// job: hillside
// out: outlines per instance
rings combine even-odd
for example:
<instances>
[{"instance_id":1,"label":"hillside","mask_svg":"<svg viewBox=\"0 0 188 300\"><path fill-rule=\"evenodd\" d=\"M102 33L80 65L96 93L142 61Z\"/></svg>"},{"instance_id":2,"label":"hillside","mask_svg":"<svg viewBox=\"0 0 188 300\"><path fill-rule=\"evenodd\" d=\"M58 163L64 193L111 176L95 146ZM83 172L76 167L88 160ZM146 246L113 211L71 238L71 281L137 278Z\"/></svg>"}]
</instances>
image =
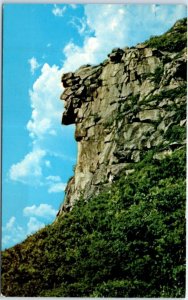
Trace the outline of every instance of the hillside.
<instances>
[{"instance_id":1,"label":"hillside","mask_svg":"<svg viewBox=\"0 0 188 300\"><path fill-rule=\"evenodd\" d=\"M108 59L97 66L83 66L74 73L63 74L62 81L65 88L61 98L66 103L62 121L63 125L76 124L75 138L78 143L78 153L74 176L68 181L65 198L55 222L29 237L24 242L2 252L2 293L6 296L51 296L74 297L185 297L185 237L186 151L186 42L187 23L185 19L179 21L164 35L152 38L144 43L131 48L115 49L108 55Z\"/></svg>"}]
</instances>

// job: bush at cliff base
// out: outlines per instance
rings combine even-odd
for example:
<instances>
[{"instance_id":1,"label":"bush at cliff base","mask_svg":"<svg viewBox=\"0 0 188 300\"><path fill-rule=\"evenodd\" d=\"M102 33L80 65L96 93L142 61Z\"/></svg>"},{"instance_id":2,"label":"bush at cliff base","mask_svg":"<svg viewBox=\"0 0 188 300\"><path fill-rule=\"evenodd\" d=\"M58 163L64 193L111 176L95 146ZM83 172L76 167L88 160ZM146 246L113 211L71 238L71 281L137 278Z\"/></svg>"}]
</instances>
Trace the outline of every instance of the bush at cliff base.
<instances>
[{"instance_id":1,"label":"bush at cliff base","mask_svg":"<svg viewBox=\"0 0 188 300\"><path fill-rule=\"evenodd\" d=\"M71 212L59 217L57 222L41 230L20 244L2 253L2 293L7 296L33 296L110 297L184 297L185 289L185 179L185 149L178 149L170 156L162 160L154 160L152 150L135 167L135 171L127 177L122 173L119 179L114 183L110 189L87 201L80 199Z\"/></svg>"}]
</instances>

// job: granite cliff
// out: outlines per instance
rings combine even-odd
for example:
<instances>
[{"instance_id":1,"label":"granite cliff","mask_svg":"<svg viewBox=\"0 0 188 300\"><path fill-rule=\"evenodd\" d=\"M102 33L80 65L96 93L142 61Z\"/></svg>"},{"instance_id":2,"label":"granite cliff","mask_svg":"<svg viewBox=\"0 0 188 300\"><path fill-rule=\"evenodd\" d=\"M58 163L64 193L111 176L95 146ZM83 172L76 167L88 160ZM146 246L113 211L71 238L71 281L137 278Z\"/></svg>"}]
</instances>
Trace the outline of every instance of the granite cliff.
<instances>
[{"instance_id":1,"label":"granite cliff","mask_svg":"<svg viewBox=\"0 0 188 300\"><path fill-rule=\"evenodd\" d=\"M86 65L79 68L76 72L63 74L62 82L65 89L61 97L64 102L65 109L62 120L63 125L76 124L75 138L78 143L78 153L74 176L68 181L65 200L59 212L69 210L77 199L81 197L87 199L111 184L122 170L126 170L126 175L134 171L133 163L139 162L143 153L153 148L159 148L159 152L155 154L156 159L161 159L170 154L175 149L185 144L185 134L183 139L181 133L175 141L168 132L185 128L186 120L185 104L186 100L186 53L185 43L178 45L182 52L177 52L177 45L172 50L173 40L173 35L179 33L184 25L186 24L179 20L165 36L170 42L166 45L160 45L159 41L151 40L143 44L139 44L135 47L120 49L116 48L109 54L107 59L99 65L95 66Z\"/></svg>"}]
</instances>

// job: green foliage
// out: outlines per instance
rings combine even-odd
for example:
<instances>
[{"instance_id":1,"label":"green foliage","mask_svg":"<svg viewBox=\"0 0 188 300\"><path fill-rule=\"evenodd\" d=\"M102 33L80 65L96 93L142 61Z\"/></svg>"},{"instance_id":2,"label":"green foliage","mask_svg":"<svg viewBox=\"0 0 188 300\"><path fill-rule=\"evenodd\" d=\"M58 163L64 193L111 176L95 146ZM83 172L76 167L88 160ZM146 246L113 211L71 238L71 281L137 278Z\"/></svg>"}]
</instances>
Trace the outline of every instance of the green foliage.
<instances>
[{"instance_id":1,"label":"green foliage","mask_svg":"<svg viewBox=\"0 0 188 300\"><path fill-rule=\"evenodd\" d=\"M175 26L164 34L160 36L156 36L152 37L146 42L147 46L152 48L156 48L163 51L176 52L178 52L185 48L187 45L187 21L185 17L184 19L180 20L178 25Z\"/></svg>"},{"instance_id":2,"label":"green foliage","mask_svg":"<svg viewBox=\"0 0 188 300\"><path fill-rule=\"evenodd\" d=\"M128 98L130 101L132 107L138 103L139 97L141 95L137 94L135 95L133 95Z\"/></svg>"},{"instance_id":3,"label":"green foliage","mask_svg":"<svg viewBox=\"0 0 188 300\"><path fill-rule=\"evenodd\" d=\"M116 118L113 116L109 117L108 119L104 124L104 128L108 128L112 126Z\"/></svg>"},{"instance_id":4,"label":"green foliage","mask_svg":"<svg viewBox=\"0 0 188 300\"><path fill-rule=\"evenodd\" d=\"M181 127L177 125L173 125L169 127L165 133L164 138L168 140L169 141L173 142L174 141L178 141L176 142L180 141L180 142L186 139L186 129L185 127Z\"/></svg>"},{"instance_id":5,"label":"green foliage","mask_svg":"<svg viewBox=\"0 0 188 300\"><path fill-rule=\"evenodd\" d=\"M30 237L21 244L2 252L2 293L7 296L40 296L85 297L184 297L185 289L185 165L185 149L176 150L172 155L160 161L153 159L153 151L144 156L142 161L134 166L135 172L126 177L123 172L119 179L107 190L87 202L82 199L78 201L71 212L59 217L57 221Z\"/></svg>"},{"instance_id":6,"label":"green foliage","mask_svg":"<svg viewBox=\"0 0 188 300\"><path fill-rule=\"evenodd\" d=\"M116 119L118 120L123 118L125 113L126 113L130 111L134 113L137 113L139 110L139 105L138 100L139 102L139 96L141 95L137 94L135 95L131 95L127 98L125 102L122 106L122 108L121 113L120 111Z\"/></svg>"},{"instance_id":7,"label":"green foliage","mask_svg":"<svg viewBox=\"0 0 188 300\"><path fill-rule=\"evenodd\" d=\"M93 116L94 122L97 123L101 118L96 112Z\"/></svg>"},{"instance_id":8,"label":"green foliage","mask_svg":"<svg viewBox=\"0 0 188 300\"><path fill-rule=\"evenodd\" d=\"M158 67L155 69L154 75L153 73L152 76L152 80L153 80L155 84L159 84L161 80L164 70L164 67L160 67L162 66Z\"/></svg>"},{"instance_id":9,"label":"green foliage","mask_svg":"<svg viewBox=\"0 0 188 300\"><path fill-rule=\"evenodd\" d=\"M154 73L147 73L142 75L142 77L144 80L148 78L151 80L157 85L160 83L164 70L164 67L163 66L159 66L155 69Z\"/></svg>"},{"instance_id":10,"label":"green foliage","mask_svg":"<svg viewBox=\"0 0 188 300\"><path fill-rule=\"evenodd\" d=\"M184 83L179 86L179 87L168 90L163 90L158 94L153 95L153 94L148 97L145 97L140 103L140 104L144 104L149 103L153 101L156 101L158 103L164 99L167 98L173 101L177 98L182 98L180 97L186 96L187 90L187 85L188 84Z\"/></svg>"}]
</instances>

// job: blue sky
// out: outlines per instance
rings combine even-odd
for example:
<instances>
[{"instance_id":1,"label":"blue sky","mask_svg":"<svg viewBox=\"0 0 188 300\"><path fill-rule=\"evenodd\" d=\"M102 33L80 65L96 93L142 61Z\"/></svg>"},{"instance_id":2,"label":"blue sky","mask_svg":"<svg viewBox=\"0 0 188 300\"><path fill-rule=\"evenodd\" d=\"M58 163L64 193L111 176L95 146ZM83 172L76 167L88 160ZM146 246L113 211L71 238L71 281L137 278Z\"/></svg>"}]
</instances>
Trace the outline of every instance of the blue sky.
<instances>
[{"instance_id":1,"label":"blue sky","mask_svg":"<svg viewBox=\"0 0 188 300\"><path fill-rule=\"evenodd\" d=\"M61 126L61 118L64 104L58 99L63 90L60 80L62 72L73 71L83 64L89 63L96 64L101 62L114 47L121 47L132 46L147 39L152 35L159 35L169 29L174 23L178 19L186 16L186 7L181 5L139 5L89 4L85 5L45 4L6 4L3 8L3 170L3 248L9 247L23 240L29 235L53 221L57 211L64 198L64 190L69 177L73 175L73 167L76 163L77 147L74 137L74 126Z\"/></svg>"}]
</instances>

